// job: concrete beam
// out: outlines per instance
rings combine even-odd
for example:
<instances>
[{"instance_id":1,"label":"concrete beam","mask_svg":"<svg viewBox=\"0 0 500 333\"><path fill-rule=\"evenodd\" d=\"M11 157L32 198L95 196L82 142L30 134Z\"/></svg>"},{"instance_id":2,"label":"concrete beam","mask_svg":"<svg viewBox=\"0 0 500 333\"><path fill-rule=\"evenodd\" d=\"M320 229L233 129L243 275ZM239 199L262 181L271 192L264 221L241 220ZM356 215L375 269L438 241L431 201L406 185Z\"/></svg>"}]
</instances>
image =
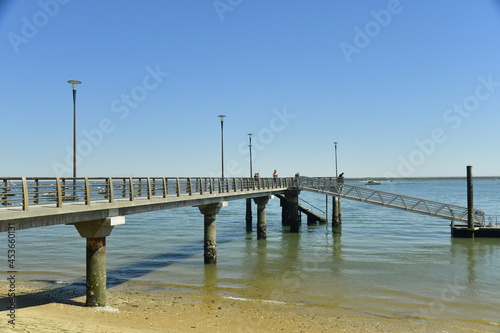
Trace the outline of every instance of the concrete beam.
<instances>
[{"instance_id":1,"label":"concrete beam","mask_svg":"<svg viewBox=\"0 0 500 333\"><path fill-rule=\"evenodd\" d=\"M277 190L264 190L252 192L245 191L241 192L219 193L176 197L158 198L135 200L131 201L128 199L117 199L112 203L94 203L87 205L83 202L75 202L69 205L58 208L53 204L49 204L36 207L30 207L30 211L22 211L22 207L0 207L0 232L7 232L9 224L15 223L17 230L61 224L66 224L103 219L109 217L130 215L168 209L206 205L217 203L224 201L229 201L260 197L268 195L285 193L287 189L279 189Z\"/></svg>"},{"instance_id":2,"label":"concrete beam","mask_svg":"<svg viewBox=\"0 0 500 333\"><path fill-rule=\"evenodd\" d=\"M110 217L98 220L94 220L82 222L74 223L69 223L75 226L81 237L86 238L98 238L105 237L109 236L114 226L118 225L125 224L125 216L116 216L114 217Z\"/></svg>"}]
</instances>

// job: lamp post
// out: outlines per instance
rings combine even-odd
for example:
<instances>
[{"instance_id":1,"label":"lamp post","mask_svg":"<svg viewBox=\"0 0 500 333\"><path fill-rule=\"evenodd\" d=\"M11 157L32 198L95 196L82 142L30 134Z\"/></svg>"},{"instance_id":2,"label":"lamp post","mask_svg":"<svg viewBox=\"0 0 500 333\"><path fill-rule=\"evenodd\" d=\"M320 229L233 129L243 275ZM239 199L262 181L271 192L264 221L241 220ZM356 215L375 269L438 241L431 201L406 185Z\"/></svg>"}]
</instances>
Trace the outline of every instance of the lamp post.
<instances>
[{"instance_id":1,"label":"lamp post","mask_svg":"<svg viewBox=\"0 0 500 333\"><path fill-rule=\"evenodd\" d=\"M82 81L73 80L69 80L68 83L72 85L73 97L73 176L75 179L76 175L76 99L77 85L82 83L80 82Z\"/></svg>"},{"instance_id":2,"label":"lamp post","mask_svg":"<svg viewBox=\"0 0 500 333\"><path fill-rule=\"evenodd\" d=\"M332 228L335 227L339 227L341 224L341 201L340 197L332 196ZM335 181L337 182L339 181L338 177L337 158L337 146L338 142L334 142L335 152L335 167L336 177Z\"/></svg>"},{"instance_id":3,"label":"lamp post","mask_svg":"<svg viewBox=\"0 0 500 333\"><path fill-rule=\"evenodd\" d=\"M247 200L246 198L246 228L247 232L251 232L252 230L252 199L248 198ZM252 185L253 180L252 175L253 177L252 162L252 133L248 133L249 140L250 166L250 181L248 182L248 186Z\"/></svg>"},{"instance_id":4,"label":"lamp post","mask_svg":"<svg viewBox=\"0 0 500 333\"><path fill-rule=\"evenodd\" d=\"M338 176L337 160L337 146L338 142L334 142L335 154L335 165L336 179Z\"/></svg>"},{"instance_id":5,"label":"lamp post","mask_svg":"<svg viewBox=\"0 0 500 333\"><path fill-rule=\"evenodd\" d=\"M249 139L249 146L250 162L250 177L254 176L253 175L252 164L252 138L253 134L252 133L248 133Z\"/></svg>"},{"instance_id":6,"label":"lamp post","mask_svg":"<svg viewBox=\"0 0 500 333\"><path fill-rule=\"evenodd\" d=\"M223 126L225 115L219 115L218 117L220 118L221 124L221 157L222 161L221 165L222 171L222 178L224 178L224 135Z\"/></svg>"},{"instance_id":7,"label":"lamp post","mask_svg":"<svg viewBox=\"0 0 500 333\"><path fill-rule=\"evenodd\" d=\"M72 200L76 200L76 166L76 144L77 146L76 139L76 97L77 85L82 83L80 82L82 81L74 80L69 80L68 83L72 85L73 97L73 196Z\"/></svg>"}]
</instances>

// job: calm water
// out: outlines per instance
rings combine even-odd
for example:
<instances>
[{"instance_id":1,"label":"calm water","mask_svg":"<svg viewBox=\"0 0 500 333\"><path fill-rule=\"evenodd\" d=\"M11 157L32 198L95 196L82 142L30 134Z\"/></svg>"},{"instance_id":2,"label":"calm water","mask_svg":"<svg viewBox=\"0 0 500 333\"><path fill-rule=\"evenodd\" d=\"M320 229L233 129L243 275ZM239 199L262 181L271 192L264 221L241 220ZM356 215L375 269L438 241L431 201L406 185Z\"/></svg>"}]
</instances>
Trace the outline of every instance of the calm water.
<instances>
[{"instance_id":1,"label":"calm water","mask_svg":"<svg viewBox=\"0 0 500 333\"><path fill-rule=\"evenodd\" d=\"M225 296L358 309L370 315L437 321L458 321L464 325L478 325L489 330L500 330L500 239L455 239L450 237L449 221L343 199L343 225L341 233L333 233L329 225L307 226L304 221L299 234L291 234L281 226L279 199L272 199L267 206L267 241L257 241L255 233L245 233L245 204L243 200L230 202L228 207L222 208L217 220L218 264L203 265L203 217L196 208L185 208L131 216L127 216L125 225L117 226L107 240L108 280L112 287L192 288ZM85 275L85 242L71 225L17 231L19 278L81 283ZM419 180L384 183L375 189L466 206L466 180ZM474 189L476 209L484 210L488 216L500 216L500 180L476 180ZM302 191L301 198L325 209L325 196Z\"/></svg>"}]
</instances>

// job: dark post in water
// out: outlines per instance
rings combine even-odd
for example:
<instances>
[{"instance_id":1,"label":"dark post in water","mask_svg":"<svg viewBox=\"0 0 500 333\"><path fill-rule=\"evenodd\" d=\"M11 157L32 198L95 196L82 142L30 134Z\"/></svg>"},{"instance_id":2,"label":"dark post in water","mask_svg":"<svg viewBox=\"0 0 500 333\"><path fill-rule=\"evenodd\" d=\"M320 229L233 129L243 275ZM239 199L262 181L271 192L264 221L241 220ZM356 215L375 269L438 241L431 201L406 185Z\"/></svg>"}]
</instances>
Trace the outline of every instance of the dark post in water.
<instances>
[{"instance_id":1,"label":"dark post in water","mask_svg":"<svg viewBox=\"0 0 500 333\"><path fill-rule=\"evenodd\" d=\"M472 170L472 166L467 166L467 199L468 217L467 215L468 223L468 228L472 230L474 227L474 210L473 189Z\"/></svg>"},{"instance_id":2,"label":"dark post in water","mask_svg":"<svg viewBox=\"0 0 500 333\"><path fill-rule=\"evenodd\" d=\"M335 195L332 199L332 227L336 227L341 225L342 221L341 204L341 198L339 197L335 197Z\"/></svg>"},{"instance_id":3,"label":"dark post in water","mask_svg":"<svg viewBox=\"0 0 500 333\"><path fill-rule=\"evenodd\" d=\"M300 226L300 213L298 208L299 196L299 190L289 190L285 195L287 199L288 203L287 207L288 215L288 223L290 226L290 233L298 233Z\"/></svg>"},{"instance_id":4,"label":"dark post in water","mask_svg":"<svg viewBox=\"0 0 500 333\"><path fill-rule=\"evenodd\" d=\"M268 203L269 197L270 196L266 196L266 197L253 198L254 201L257 205L257 239L266 239L267 237L266 211L266 204Z\"/></svg>"},{"instance_id":5,"label":"dark post in water","mask_svg":"<svg viewBox=\"0 0 500 333\"><path fill-rule=\"evenodd\" d=\"M246 230L247 232L251 232L252 230L252 199L246 199Z\"/></svg>"}]
</instances>

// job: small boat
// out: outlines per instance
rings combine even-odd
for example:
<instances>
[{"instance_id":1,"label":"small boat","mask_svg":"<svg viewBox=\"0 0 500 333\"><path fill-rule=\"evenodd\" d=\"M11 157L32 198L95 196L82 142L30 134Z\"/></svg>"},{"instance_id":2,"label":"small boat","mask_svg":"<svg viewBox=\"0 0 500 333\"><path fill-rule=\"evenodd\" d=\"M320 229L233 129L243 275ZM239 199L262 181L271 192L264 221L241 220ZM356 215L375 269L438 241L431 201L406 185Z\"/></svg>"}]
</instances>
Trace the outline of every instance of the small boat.
<instances>
[{"instance_id":1,"label":"small boat","mask_svg":"<svg viewBox=\"0 0 500 333\"><path fill-rule=\"evenodd\" d=\"M373 180L367 180L366 185L381 185L381 182Z\"/></svg>"}]
</instances>

